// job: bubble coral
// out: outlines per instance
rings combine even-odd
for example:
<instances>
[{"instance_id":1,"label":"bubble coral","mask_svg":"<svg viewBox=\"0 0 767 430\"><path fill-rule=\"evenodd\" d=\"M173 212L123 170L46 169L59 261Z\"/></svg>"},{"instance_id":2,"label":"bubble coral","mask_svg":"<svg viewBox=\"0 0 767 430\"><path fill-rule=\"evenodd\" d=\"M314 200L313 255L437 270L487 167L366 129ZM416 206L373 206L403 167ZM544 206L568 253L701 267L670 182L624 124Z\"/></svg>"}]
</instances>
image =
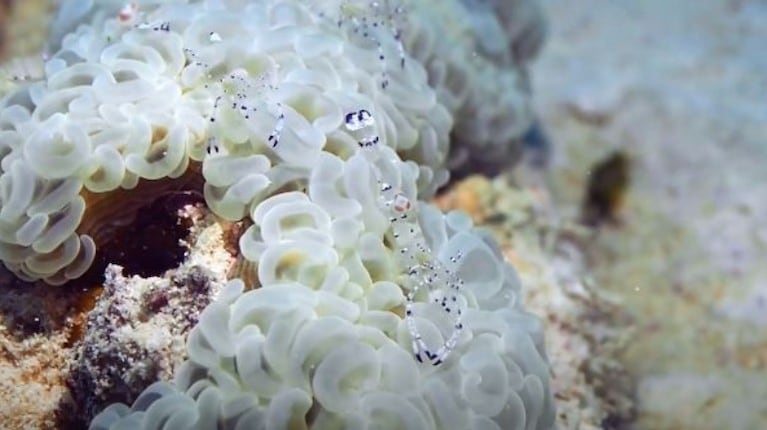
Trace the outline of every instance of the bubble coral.
<instances>
[{"instance_id":1,"label":"bubble coral","mask_svg":"<svg viewBox=\"0 0 767 430\"><path fill-rule=\"evenodd\" d=\"M433 190L448 177L443 165L451 119L426 83L424 70L414 61L381 73L382 62L364 46L373 42L372 36L354 41L356 29L339 28L309 7L289 2L257 2L236 13L221 3L183 4L174 2L160 7L142 5L134 24L122 23L117 16L82 25L61 40L61 49L46 62L46 80L19 87L0 102L0 129L3 155L0 176L1 212L0 256L8 268L27 280L42 278L54 285L79 276L90 265L96 249L92 232L80 227L88 217L119 219L132 213L119 203L102 205L113 210L105 215L86 213L92 198L100 199L118 189L132 189L146 182L183 176L196 161L203 161L204 193L209 206L226 219L241 219L258 200L285 188L299 188L322 152L331 152L347 158L367 139L402 149L424 146L429 160L420 165L419 186ZM344 114L362 109L373 113L377 122L363 130L344 129ZM399 56L395 39L376 35L380 55ZM338 7L322 4L334 13L354 14ZM98 6L107 11L111 2ZM157 192L131 193L146 196Z\"/></svg>"},{"instance_id":2,"label":"bubble coral","mask_svg":"<svg viewBox=\"0 0 767 430\"><path fill-rule=\"evenodd\" d=\"M497 429L550 428L553 422L553 408L539 320L522 310L517 277L510 265L503 263L499 250L460 213L444 214L422 202L416 226L431 227L418 233L440 261L463 279L460 297L464 328L441 365L415 360L408 350L416 334L433 351L446 342L454 328L447 312L430 299L413 302L415 334L402 310L409 306L407 281L373 280L372 274L393 270L392 280L407 275L397 263L397 253L367 249L360 237L355 248L331 247L321 250L322 242L333 243L332 234L322 235L336 219L301 193L262 203L266 208L260 227L273 223L268 218L284 216L288 207L303 206L305 223L275 236L261 228L269 243L261 242L263 256L274 251L282 260L283 270L277 274L272 263L266 273L273 278L261 288L245 292L241 280L230 281L218 301L205 308L188 341L189 358L177 372L172 384L160 382L150 386L131 407L113 404L93 420L91 429L122 428L129 425L138 428L316 428L493 428ZM375 220L359 215L356 219L367 227ZM439 294L439 285L429 285L429 297ZM461 249L462 259L453 261L449 256ZM287 256L298 251L302 257Z\"/></svg>"}]
</instances>

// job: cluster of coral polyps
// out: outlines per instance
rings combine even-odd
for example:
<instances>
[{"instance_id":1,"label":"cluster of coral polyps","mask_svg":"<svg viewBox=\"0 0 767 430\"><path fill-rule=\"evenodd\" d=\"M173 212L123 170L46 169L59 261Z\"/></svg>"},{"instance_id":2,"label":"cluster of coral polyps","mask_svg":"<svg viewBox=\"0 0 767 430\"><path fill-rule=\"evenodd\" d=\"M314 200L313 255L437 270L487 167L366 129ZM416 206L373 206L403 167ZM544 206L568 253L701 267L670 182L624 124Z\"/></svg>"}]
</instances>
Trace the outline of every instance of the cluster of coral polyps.
<instances>
[{"instance_id":1,"label":"cluster of coral polyps","mask_svg":"<svg viewBox=\"0 0 767 430\"><path fill-rule=\"evenodd\" d=\"M140 204L163 192L145 187L190 175L203 177L205 202L217 215L233 221L249 217L254 223L240 238L240 252L256 267L259 289L243 292L243 282L233 279L220 298L205 309L188 342L189 360L177 371L173 382L150 386L131 407L114 404L93 420L92 428L433 428L544 429L553 426L553 409L540 323L523 309L513 268L505 263L496 245L459 212L446 215L418 200L431 197L446 180L450 132L454 132L465 153L488 153L502 163L514 157L514 139L529 125L523 66L540 39L540 18L531 0L498 3L475 2L247 1L84 2L62 3L43 80L16 88L0 101L0 259L20 277L58 283L80 276L92 262L99 237L108 236L111 224L125 223ZM127 202L109 196L125 194L143 194Z\"/></svg>"}]
</instances>

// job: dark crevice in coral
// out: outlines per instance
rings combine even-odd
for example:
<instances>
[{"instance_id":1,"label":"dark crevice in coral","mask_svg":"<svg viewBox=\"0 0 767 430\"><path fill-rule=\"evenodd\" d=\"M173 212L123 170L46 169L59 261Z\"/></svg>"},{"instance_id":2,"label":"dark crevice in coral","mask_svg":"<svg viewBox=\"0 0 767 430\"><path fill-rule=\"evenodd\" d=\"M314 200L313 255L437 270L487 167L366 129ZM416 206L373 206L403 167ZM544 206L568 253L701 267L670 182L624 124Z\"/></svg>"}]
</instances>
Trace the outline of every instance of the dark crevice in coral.
<instances>
[{"instance_id":1,"label":"dark crevice in coral","mask_svg":"<svg viewBox=\"0 0 767 430\"><path fill-rule=\"evenodd\" d=\"M86 201L86 211L77 233L90 235L96 245L96 259L87 273L73 284L86 287L102 281L104 270L109 263L123 266L125 275L138 275L143 277L160 276L166 271L177 266L183 259L186 249L179 244L179 240L187 238L189 225L178 214L187 205L204 204L203 183L200 163L192 163L184 174L178 178L155 180L141 180L133 189L119 189L105 193L91 193L86 191L82 193Z\"/></svg>"},{"instance_id":2,"label":"dark crevice in coral","mask_svg":"<svg viewBox=\"0 0 767 430\"><path fill-rule=\"evenodd\" d=\"M137 275L143 277L162 276L165 271L176 267L183 261L187 248L180 242L189 235L189 225L181 222L178 213L185 205L201 203L201 195L189 192L175 192L159 198L149 205L139 209L133 222L115 230L107 245L98 249L93 268L97 273L103 273L108 263L123 266L125 276Z\"/></svg>"},{"instance_id":3,"label":"dark crevice in coral","mask_svg":"<svg viewBox=\"0 0 767 430\"><path fill-rule=\"evenodd\" d=\"M178 267L183 261L187 248L180 242L188 237L191 221L179 216L179 211L188 205L204 204L204 198L199 190L190 190L168 191L142 207L138 208L128 224L110 227L108 234L102 234L103 244L97 245L95 260L87 272L79 278L65 284L60 288L78 297L72 309L70 322L72 326L68 346L72 345L82 338L85 316L93 307L102 290L106 268L110 263L124 267L123 273L127 276L137 275L142 277L161 276L168 270Z\"/></svg>"}]
</instances>

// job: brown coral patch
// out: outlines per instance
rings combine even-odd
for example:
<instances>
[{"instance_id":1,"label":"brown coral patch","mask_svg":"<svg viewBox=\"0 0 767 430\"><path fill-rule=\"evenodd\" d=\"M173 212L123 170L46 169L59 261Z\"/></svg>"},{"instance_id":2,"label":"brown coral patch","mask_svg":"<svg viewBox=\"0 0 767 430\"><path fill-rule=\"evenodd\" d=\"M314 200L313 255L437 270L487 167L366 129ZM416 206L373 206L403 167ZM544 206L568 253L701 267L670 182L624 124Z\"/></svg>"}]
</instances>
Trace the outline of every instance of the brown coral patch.
<instances>
[{"instance_id":1,"label":"brown coral patch","mask_svg":"<svg viewBox=\"0 0 767 430\"><path fill-rule=\"evenodd\" d=\"M260 287L260 282L257 275L257 264L246 259L240 252L239 241L241 237L245 232L253 223L248 217L244 219L236 222L222 220L223 244L226 251L234 257L234 262L230 268L227 277L230 279L239 278L244 282L246 290L255 289Z\"/></svg>"},{"instance_id":2,"label":"brown coral patch","mask_svg":"<svg viewBox=\"0 0 767 430\"><path fill-rule=\"evenodd\" d=\"M472 219L475 223L482 223L487 216L486 209L488 205L484 197L489 194L491 185L489 179L480 175L473 175L453 184L448 190L446 190L436 197L434 202L442 211L458 210L462 210L469 214Z\"/></svg>"},{"instance_id":3,"label":"brown coral patch","mask_svg":"<svg viewBox=\"0 0 767 430\"><path fill-rule=\"evenodd\" d=\"M73 347L76 342L83 338L85 330L86 319L88 312L94 308L97 300L101 295L103 291L103 286L99 285L94 288L85 289L78 295L77 295L70 312L68 318L70 329L67 333L66 341L64 347L69 348Z\"/></svg>"},{"instance_id":4,"label":"brown coral patch","mask_svg":"<svg viewBox=\"0 0 767 430\"><path fill-rule=\"evenodd\" d=\"M6 49L7 41L7 33L6 35L7 23L10 6L10 0L2 0L0 3L0 58L4 57Z\"/></svg>"}]
</instances>

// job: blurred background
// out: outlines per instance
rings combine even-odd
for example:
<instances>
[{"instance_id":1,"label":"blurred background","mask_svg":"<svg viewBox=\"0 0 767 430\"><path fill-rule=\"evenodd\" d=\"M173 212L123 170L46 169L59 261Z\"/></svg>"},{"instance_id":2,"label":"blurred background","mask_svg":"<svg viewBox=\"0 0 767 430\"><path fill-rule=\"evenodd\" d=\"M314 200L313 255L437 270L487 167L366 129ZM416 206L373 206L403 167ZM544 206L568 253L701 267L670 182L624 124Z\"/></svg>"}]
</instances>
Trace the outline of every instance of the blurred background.
<instances>
[{"instance_id":1,"label":"blurred background","mask_svg":"<svg viewBox=\"0 0 767 430\"><path fill-rule=\"evenodd\" d=\"M637 429L767 429L767 136L767 0L653 0L631 1L578 0L542 0L549 22L549 38L532 71L535 101L553 149L549 179L556 204L564 217L579 217L586 208L613 218L601 223L586 248L591 272L600 286L620 299L636 328L620 358L636 381Z\"/></svg>"}]
</instances>

